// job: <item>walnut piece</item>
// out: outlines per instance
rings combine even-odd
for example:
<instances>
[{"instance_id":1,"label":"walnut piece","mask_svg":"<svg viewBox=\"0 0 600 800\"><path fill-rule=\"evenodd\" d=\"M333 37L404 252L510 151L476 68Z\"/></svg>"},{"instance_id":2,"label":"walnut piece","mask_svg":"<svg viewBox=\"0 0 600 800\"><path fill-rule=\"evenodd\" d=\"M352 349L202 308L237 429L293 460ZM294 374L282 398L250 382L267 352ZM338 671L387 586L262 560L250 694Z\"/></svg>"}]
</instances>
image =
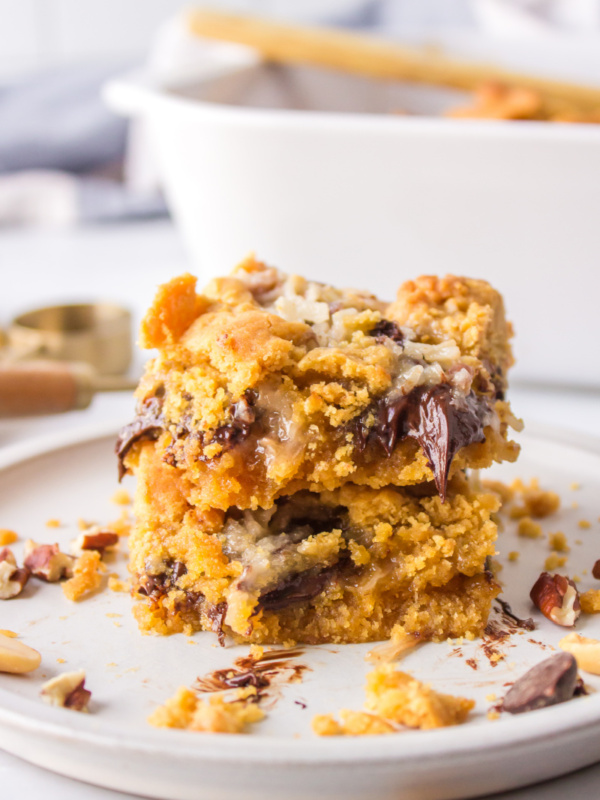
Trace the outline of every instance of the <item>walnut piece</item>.
<instances>
[{"instance_id":1,"label":"walnut piece","mask_svg":"<svg viewBox=\"0 0 600 800\"><path fill-rule=\"evenodd\" d=\"M59 675L43 684L41 692L42 699L49 704L56 707L62 707L77 711L88 712L88 706L91 696L91 692L85 688L85 671L80 670Z\"/></svg>"},{"instance_id":2,"label":"walnut piece","mask_svg":"<svg viewBox=\"0 0 600 800\"><path fill-rule=\"evenodd\" d=\"M579 594L574 582L569 578L556 574L552 575L547 572L542 572L531 590L530 597L535 606L543 613L545 617L558 625L565 627L573 627L581 612Z\"/></svg>"},{"instance_id":3,"label":"walnut piece","mask_svg":"<svg viewBox=\"0 0 600 800\"><path fill-rule=\"evenodd\" d=\"M578 667L583 670L592 674L600 675L600 641L582 636L576 633L572 633L560 640L559 647L566 652L571 654L575 657Z\"/></svg>"},{"instance_id":4,"label":"walnut piece","mask_svg":"<svg viewBox=\"0 0 600 800\"><path fill-rule=\"evenodd\" d=\"M61 552L57 543L49 545L45 544L39 545L29 538L25 543L25 555L24 564L26 568L30 570L33 576L50 583L57 582L62 579L71 577L74 559L70 556Z\"/></svg>"},{"instance_id":5,"label":"walnut piece","mask_svg":"<svg viewBox=\"0 0 600 800\"><path fill-rule=\"evenodd\" d=\"M36 669L41 664L41 657L40 653L32 648L27 646L12 636L0 634L0 672L5 672L17 674L27 673Z\"/></svg>"}]
</instances>

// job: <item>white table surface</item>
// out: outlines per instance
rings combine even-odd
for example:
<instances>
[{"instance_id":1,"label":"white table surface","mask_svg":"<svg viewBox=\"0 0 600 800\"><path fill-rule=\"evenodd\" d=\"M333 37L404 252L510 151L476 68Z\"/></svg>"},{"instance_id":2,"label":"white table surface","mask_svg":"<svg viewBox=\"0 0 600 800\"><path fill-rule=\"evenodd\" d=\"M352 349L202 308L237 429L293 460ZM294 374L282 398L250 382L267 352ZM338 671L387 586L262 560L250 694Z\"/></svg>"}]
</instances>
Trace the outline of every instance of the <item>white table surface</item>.
<instances>
[{"instance_id":1,"label":"white table surface","mask_svg":"<svg viewBox=\"0 0 600 800\"><path fill-rule=\"evenodd\" d=\"M105 299L120 302L132 309L136 323L151 300L156 284L184 271L193 270L170 223L165 221L97 227L64 232L3 231L0 235L0 274L3 290L0 300L0 326L6 325L14 315L29 308L59 302ZM511 401L515 413L525 419L600 437L600 390L579 391L565 387L523 386L511 387ZM43 798L47 800L115 800L132 796L98 788L50 773L0 751L0 784L2 797ZM114 421L115 430L130 419L133 407L131 398L125 394L111 393L96 397L89 409L55 416L28 419L0 420L0 447L50 432L96 421ZM592 798L600 796L600 768L599 764L568 776L539 785L496 796L505 800L561 800L565 797ZM138 353L134 369L140 370L144 356Z\"/></svg>"}]
</instances>

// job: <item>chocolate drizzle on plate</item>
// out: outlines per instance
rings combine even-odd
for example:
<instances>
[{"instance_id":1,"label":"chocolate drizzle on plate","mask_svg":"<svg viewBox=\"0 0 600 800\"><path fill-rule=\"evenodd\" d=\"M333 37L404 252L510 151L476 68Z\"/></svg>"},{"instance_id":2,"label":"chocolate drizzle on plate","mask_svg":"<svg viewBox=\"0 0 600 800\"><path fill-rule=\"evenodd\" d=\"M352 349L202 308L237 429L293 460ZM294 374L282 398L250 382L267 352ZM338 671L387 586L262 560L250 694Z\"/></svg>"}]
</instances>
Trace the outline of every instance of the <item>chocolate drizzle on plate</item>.
<instances>
[{"instance_id":1,"label":"chocolate drizzle on plate","mask_svg":"<svg viewBox=\"0 0 600 800\"><path fill-rule=\"evenodd\" d=\"M194 686L194 690L206 693L219 692L251 686L256 688L255 702L261 702L267 695L266 689L273 688L274 684L301 682L303 673L310 668L304 664L293 663L293 659L303 654L303 649L294 649L281 649L264 652L261 656L247 656L236 659L231 667L213 671L204 676L198 678Z\"/></svg>"},{"instance_id":2,"label":"chocolate drizzle on plate","mask_svg":"<svg viewBox=\"0 0 600 800\"><path fill-rule=\"evenodd\" d=\"M472 392L465 397L456 396L448 383L442 383L432 387L417 387L407 394L393 393L384 396L366 410L355 425L354 435L357 449L361 452L374 443L380 444L389 458L398 441L408 438L414 438L424 451L433 474L436 487L443 502L446 498L447 484L451 464L457 452L471 443L484 441L484 420L489 410L488 400ZM376 419L371 427L366 426L366 419L372 415Z\"/></svg>"}]
</instances>

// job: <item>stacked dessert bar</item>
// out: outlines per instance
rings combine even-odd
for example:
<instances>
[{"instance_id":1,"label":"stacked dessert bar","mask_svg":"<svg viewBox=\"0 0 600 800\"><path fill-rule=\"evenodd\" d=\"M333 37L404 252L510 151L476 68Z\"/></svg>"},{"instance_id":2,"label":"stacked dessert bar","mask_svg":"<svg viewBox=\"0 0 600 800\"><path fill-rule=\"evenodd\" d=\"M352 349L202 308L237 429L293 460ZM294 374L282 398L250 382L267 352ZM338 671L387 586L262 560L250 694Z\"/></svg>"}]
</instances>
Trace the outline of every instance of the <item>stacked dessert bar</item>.
<instances>
[{"instance_id":1,"label":"stacked dessert bar","mask_svg":"<svg viewBox=\"0 0 600 800\"><path fill-rule=\"evenodd\" d=\"M248 259L228 277L213 280L200 295L192 275L180 276L161 288L142 324L141 344L158 351L137 388L137 418L121 432L117 445L122 471L137 475L136 522L130 541L135 612L142 630L163 633L209 629L240 642L288 643L357 642L388 638L394 628L428 639L480 634L499 589L488 566L495 551L497 496L484 492L468 471L518 457L518 446L507 438L508 427L518 425L505 399L506 373L513 360L501 296L482 280L422 277L402 285L392 305L365 293L314 283Z\"/></svg>"}]
</instances>

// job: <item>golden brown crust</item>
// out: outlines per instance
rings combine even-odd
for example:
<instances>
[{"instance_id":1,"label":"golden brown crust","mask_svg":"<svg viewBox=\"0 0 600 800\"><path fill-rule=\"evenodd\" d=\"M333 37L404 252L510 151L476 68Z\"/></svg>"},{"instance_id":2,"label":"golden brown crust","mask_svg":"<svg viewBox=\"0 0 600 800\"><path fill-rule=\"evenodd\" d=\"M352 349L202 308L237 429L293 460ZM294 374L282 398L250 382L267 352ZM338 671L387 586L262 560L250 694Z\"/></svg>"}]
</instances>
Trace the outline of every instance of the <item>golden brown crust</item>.
<instances>
[{"instance_id":1,"label":"golden brown crust","mask_svg":"<svg viewBox=\"0 0 600 800\"><path fill-rule=\"evenodd\" d=\"M156 444L164 459L194 490L194 505L205 508L269 508L277 497L304 489L332 489L350 481L371 486L404 485L433 479L428 459L412 438L399 441L388 459L376 448L358 449L355 426L368 426L371 407L399 386L398 368L409 372L413 357L398 361L398 354L383 337L375 338L369 332L385 318L414 330L418 347L439 345L448 375L462 367L472 375L473 390L488 402L497 424L485 428L485 441L461 448L453 461L451 475L467 466L481 468L501 460L515 460L519 448L507 439L508 426L514 422L509 406L502 399L506 386L505 374L512 361L509 339L512 331L505 319L502 298L486 282L448 276L444 278L422 277L401 287L396 302L386 307L370 295L321 289L331 308L352 306L325 334L316 326L293 318L300 296L284 297L281 274L250 259L240 266L232 277L214 280L201 296L195 297L192 276L184 276L162 287L143 324L142 342L159 346L159 356L150 363L136 395L141 405L160 392L164 432ZM270 420L271 430L255 425L249 438L221 433L231 422L234 406L248 396L248 391L257 394L256 416ZM275 313L277 302L263 302L278 287L286 304ZM133 444L124 463L135 471L138 443ZM324 303L318 300L307 313L319 313ZM301 286L307 298L311 290Z\"/></svg>"},{"instance_id":2,"label":"golden brown crust","mask_svg":"<svg viewBox=\"0 0 600 800\"><path fill-rule=\"evenodd\" d=\"M506 320L502 296L485 281L448 275L444 277L424 276L405 283L399 288L396 301L389 307L387 312L390 318L410 327L417 329L424 340L439 343L450 338L456 341L463 354L474 357L483 364L495 365L503 376L514 361L509 343L513 333L511 324Z\"/></svg>"}]
</instances>

